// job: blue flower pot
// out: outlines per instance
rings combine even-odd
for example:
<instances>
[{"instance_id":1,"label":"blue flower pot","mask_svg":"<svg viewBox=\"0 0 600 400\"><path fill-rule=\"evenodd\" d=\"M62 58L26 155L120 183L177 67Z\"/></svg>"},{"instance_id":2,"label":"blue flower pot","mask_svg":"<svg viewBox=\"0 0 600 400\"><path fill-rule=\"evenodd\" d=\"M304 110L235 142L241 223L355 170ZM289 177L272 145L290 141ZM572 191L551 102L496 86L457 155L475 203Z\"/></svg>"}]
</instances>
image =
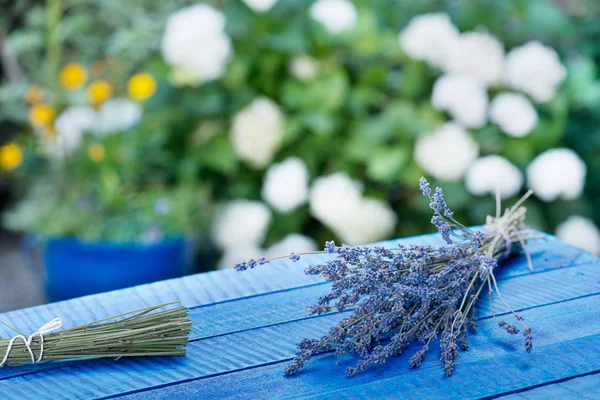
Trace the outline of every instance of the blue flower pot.
<instances>
[{"instance_id":1,"label":"blue flower pot","mask_svg":"<svg viewBox=\"0 0 600 400\"><path fill-rule=\"evenodd\" d=\"M50 301L56 301L138 285L182 276L186 270L187 258L187 247L185 238L179 237L164 240L155 244L128 244L105 242L88 243L74 238L60 238L47 240L44 251L44 261L46 276L46 291Z\"/></svg>"}]
</instances>

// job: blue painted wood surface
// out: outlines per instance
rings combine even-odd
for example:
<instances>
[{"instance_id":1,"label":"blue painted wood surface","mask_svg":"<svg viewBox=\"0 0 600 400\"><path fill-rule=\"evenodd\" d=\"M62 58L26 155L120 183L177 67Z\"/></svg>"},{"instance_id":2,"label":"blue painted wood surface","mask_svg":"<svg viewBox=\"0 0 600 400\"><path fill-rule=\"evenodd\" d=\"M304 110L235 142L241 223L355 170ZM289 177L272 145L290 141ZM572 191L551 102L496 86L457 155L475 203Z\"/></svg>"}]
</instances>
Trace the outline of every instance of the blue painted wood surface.
<instances>
[{"instance_id":1,"label":"blue painted wood surface","mask_svg":"<svg viewBox=\"0 0 600 400\"><path fill-rule=\"evenodd\" d=\"M527 269L524 257L515 257L504 261L497 274L504 297L526 318L534 332L534 352L529 355L523 351L522 338L509 336L495 325L486 300L477 309L481 332L470 337L471 350L460 354L454 376L444 377L439 361L439 352L434 345L420 369L412 370L408 367L409 348L405 354L352 379L344 377L344 367L353 360L342 360L337 367L332 353L319 354L297 377L282 377L282 368L296 354L296 344L302 337L319 337L344 315L334 314L312 317L305 314L305 307L329 289L321 279L303 274L303 265L322 261L324 256L310 256L295 264L285 260L248 272L221 271L182 278L6 313L1 318L21 330L33 332L50 319L60 316L68 327L126 311L178 299L188 307L194 323L187 356L178 358L147 358L66 362L0 369L0 398L21 399L63 399L112 398L134 399L291 398L485 398L600 398L600 261L592 255L548 237L529 244L535 268L533 273ZM438 235L424 236L383 243L394 247L398 242L441 244ZM13 334L0 327L3 338Z\"/></svg>"}]
</instances>

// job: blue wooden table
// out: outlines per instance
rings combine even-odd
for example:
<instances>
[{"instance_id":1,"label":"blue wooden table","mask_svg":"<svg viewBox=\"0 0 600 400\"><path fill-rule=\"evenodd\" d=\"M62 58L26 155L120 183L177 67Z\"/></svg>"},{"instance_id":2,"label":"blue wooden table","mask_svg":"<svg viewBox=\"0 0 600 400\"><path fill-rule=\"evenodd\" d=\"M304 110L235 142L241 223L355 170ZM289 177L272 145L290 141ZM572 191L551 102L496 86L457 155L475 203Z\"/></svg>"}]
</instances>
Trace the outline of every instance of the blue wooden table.
<instances>
[{"instance_id":1,"label":"blue wooden table","mask_svg":"<svg viewBox=\"0 0 600 400\"><path fill-rule=\"evenodd\" d=\"M283 377L282 368L296 355L296 342L305 337L320 337L341 315L307 316L304 308L329 289L319 278L304 275L302 264L319 262L321 256L312 256L297 264L284 260L250 272L219 271L5 313L0 317L22 331L33 332L57 315L69 327L130 310L179 299L189 308L193 324L187 356L178 358L146 358L66 362L0 369L0 398L54 399L121 398L125 399L302 398L461 398L547 399L552 398L600 398L600 263L596 257L549 237L530 244L535 271L530 273L522 256L506 260L497 273L503 295L525 318L533 328L534 349L531 355L524 352L521 335L510 336L496 326L490 315L488 302L482 299L478 311L480 332L470 337L471 351L460 353L453 377L445 377L439 362L439 350L434 345L420 369L412 370L408 367L409 348L405 354L354 378L344 377L345 360L337 366L331 353L319 355L294 377ZM406 243L440 244L437 234L401 240ZM11 332L1 331L3 337L12 336ZM386 245L394 245L399 241L389 241Z\"/></svg>"}]
</instances>

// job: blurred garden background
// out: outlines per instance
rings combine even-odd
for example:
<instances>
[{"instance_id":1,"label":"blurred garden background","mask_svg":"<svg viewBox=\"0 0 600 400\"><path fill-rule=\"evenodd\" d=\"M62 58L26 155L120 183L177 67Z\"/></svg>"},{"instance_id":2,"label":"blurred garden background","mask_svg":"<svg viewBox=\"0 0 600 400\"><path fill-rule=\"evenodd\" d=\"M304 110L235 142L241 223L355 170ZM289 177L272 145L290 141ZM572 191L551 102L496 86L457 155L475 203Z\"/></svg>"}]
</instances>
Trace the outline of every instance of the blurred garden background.
<instances>
[{"instance_id":1,"label":"blurred garden background","mask_svg":"<svg viewBox=\"0 0 600 400\"><path fill-rule=\"evenodd\" d=\"M89 293L189 273L232 267L235 262L263 255L271 257L316 250L331 238L352 245L431 232L429 205L419 196L418 179L423 175L442 188L459 221L480 225L493 210L496 190L507 206L530 188L536 192L527 204L530 225L599 255L600 249L600 6L595 0L308 0L218 0L212 1L162 0L14 0L2 3L0 18L0 209L3 232L0 236L1 309L6 309L88 293L69 291L59 285L85 286L86 279L111 283L89 287ZM166 270L155 260L167 258ZM146 259L130 255L146 252ZM130 268L137 276L125 276Z\"/></svg>"}]
</instances>

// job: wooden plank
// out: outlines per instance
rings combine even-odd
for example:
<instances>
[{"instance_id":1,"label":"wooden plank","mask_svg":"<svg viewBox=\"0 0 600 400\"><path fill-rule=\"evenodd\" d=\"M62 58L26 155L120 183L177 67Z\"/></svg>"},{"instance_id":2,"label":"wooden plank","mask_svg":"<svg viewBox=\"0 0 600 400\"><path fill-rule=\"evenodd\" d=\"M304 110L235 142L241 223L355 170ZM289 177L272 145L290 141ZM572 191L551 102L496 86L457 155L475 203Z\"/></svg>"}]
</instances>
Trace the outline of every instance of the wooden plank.
<instances>
[{"instance_id":1,"label":"wooden plank","mask_svg":"<svg viewBox=\"0 0 600 400\"><path fill-rule=\"evenodd\" d=\"M600 371L591 374L552 383L542 385L538 387L526 390L500 397L504 400L514 400L555 399L569 399L573 400L582 399L596 399L600 398Z\"/></svg>"},{"instance_id":2,"label":"wooden plank","mask_svg":"<svg viewBox=\"0 0 600 400\"><path fill-rule=\"evenodd\" d=\"M305 398L349 399L392 398L437 399L484 398L564 379L600 371L600 321L597 317L597 310L600 305L600 295L568 302L564 304L541 307L530 312L529 319L536 328L534 352L530 355L521 350L521 337L510 340L490 319L481 323L481 333L471 337L472 351L460 354L455 374L447 379L441 370L439 362L439 350L435 348L419 369L411 370L408 366L408 359L416 347L412 347L404 355L392 359L385 365L371 368L368 372L351 379L343 376L343 368L349 363L345 361L338 367L332 365L335 359L332 354L320 355L296 377L288 378L282 376L283 362L266 365L202 379L193 379L174 385L164 385L156 390L149 391L144 389L121 397L129 400L187 398Z\"/></svg>"},{"instance_id":3,"label":"wooden plank","mask_svg":"<svg viewBox=\"0 0 600 400\"><path fill-rule=\"evenodd\" d=\"M331 315L196 341L190 344L188 357L171 359L126 359L116 362L101 360L55 368L0 381L0 391L16 398L26 398L32 394L28 391L40 392L44 387L45 393L38 398L74 398L83 386L96 397L116 396L122 393L142 391L152 387L161 387L163 391L172 384L219 375L227 381L207 385L204 390L222 385L234 385L225 376L236 375L242 370L289 360L295 353L295 345L302 337L322 335L339 319L340 315ZM495 325L493 320L484 320L481 324L481 333L471 338L474 351L462 354L457 369L457 376L471 375L471 365L481 362L485 365L498 357L507 359L502 363L511 364L514 356L528 368L532 368L540 359L535 355L545 347L595 335L600 335L600 319L595 318L600 302L600 296L592 296L549 306L530 309L525 316L535 328L536 351L533 356L525 354L522 349L522 338L509 337ZM400 357L390 363L394 379L410 382L428 377L435 376L440 379L441 370L434 351L420 370L409 372L406 366L407 357ZM333 359L329 354L317 358L321 361L312 363L300 377L324 375L334 382L345 385L365 382L363 377L355 381L343 378L343 370L333 366ZM388 368L375 368L365 376L369 382L388 376ZM274 385L282 386L281 396L286 393L288 380L282 380L280 364L277 373L270 375ZM585 357L580 359L581 368L600 368L600 357L591 360ZM244 388L237 386L237 393L262 389L254 387ZM520 387L514 380L501 387ZM222 392L209 392L204 396L221 396ZM557 368L558 373L571 373L568 369ZM514 372L503 371L505 375L516 377ZM571 327L568 331L557 330L561 326ZM255 392L258 399L267 393ZM347 386L339 386L334 390L341 390ZM580 352L578 348L570 348L571 351ZM308 396L313 394L307 392L300 394ZM404 362L404 367L394 362ZM317 385L313 380L308 383Z\"/></svg>"}]
</instances>

